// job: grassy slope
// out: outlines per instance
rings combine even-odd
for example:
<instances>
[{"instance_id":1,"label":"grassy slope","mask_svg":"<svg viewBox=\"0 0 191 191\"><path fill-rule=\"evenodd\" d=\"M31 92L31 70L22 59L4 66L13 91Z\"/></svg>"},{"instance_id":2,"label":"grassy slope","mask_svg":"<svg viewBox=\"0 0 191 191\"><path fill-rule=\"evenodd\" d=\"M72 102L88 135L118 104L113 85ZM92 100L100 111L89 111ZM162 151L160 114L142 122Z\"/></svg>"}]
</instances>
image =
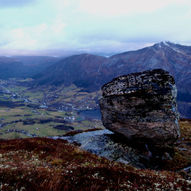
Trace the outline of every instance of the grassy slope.
<instances>
[{"instance_id":1,"label":"grassy slope","mask_svg":"<svg viewBox=\"0 0 191 191\"><path fill-rule=\"evenodd\" d=\"M173 161L167 163L164 167L165 171L143 170L134 168L130 166L119 163L112 162L105 159L81 150L76 146L68 143L62 140L55 140L44 138L33 138L29 139L9 140L0 140L0 188L2 191L6 190L20 190L35 191L33 190L59 191L63 190L78 191L122 190L127 191L136 190L190 190L191 186L191 181L183 178L181 174L169 170L176 170L182 167L182 160L184 165L188 165L191 158L189 153L183 154L185 152L177 150ZM191 123L188 121L181 121L181 127L182 135L181 139L184 138L183 142L177 143L178 144L186 147L186 143L191 143ZM188 160L185 162L184 158Z\"/></svg>"}]
</instances>

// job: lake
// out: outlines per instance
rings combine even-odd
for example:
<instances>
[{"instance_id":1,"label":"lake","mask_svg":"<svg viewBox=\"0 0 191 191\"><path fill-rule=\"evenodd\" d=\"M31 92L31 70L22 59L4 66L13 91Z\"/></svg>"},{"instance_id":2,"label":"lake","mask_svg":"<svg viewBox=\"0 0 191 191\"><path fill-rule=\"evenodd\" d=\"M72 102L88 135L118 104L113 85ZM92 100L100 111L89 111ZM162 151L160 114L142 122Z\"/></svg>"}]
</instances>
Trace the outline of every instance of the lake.
<instances>
[{"instance_id":1,"label":"lake","mask_svg":"<svg viewBox=\"0 0 191 191\"><path fill-rule=\"evenodd\" d=\"M101 120L101 114L100 110L80 110L82 111L78 111L78 113L80 116L81 117L87 119L96 119Z\"/></svg>"}]
</instances>

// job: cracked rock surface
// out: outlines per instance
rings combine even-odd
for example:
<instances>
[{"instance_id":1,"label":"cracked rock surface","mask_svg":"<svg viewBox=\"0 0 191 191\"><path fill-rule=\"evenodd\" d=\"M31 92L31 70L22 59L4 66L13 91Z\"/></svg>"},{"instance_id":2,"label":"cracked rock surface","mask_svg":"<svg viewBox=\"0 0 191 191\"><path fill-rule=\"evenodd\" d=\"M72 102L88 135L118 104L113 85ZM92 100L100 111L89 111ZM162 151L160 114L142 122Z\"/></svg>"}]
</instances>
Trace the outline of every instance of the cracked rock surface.
<instances>
[{"instance_id":1,"label":"cracked rock surface","mask_svg":"<svg viewBox=\"0 0 191 191\"><path fill-rule=\"evenodd\" d=\"M113 80L102 87L102 97L100 100L100 107L102 115L102 121L104 126L108 129L121 136L126 138L130 142L134 144L147 144L149 149L156 148L163 150L174 147L173 145L180 135L179 125L178 122L179 116L177 110L176 97L177 91L174 79L169 73L161 69L156 69L137 73L133 73L128 75L124 75L113 79Z\"/></svg>"}]
</instances>

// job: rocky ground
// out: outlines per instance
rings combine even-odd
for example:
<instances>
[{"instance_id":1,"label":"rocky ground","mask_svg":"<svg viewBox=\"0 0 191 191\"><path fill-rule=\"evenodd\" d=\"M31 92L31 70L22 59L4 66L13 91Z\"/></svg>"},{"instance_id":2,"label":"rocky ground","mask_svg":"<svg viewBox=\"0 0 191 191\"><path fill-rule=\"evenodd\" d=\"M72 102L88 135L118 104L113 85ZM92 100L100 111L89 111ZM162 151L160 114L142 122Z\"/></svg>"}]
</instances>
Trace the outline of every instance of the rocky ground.
<instances>
[{"instance_id":1,"label":"rocky ground","mask_svg":"<svg viewBox=\"0 0 191 191\"><path fill-rule=\"evenodd\" d=\"M191 136L191 121L186 120L182 120L180 124L181 126L181 137L176 144L174 160L166 161L161 170L142 169L133 167L129 165L118 162L114 162L80 149L77 145L68 143L67 141L58 139L56 140L44 138L38 138L7 140L0 140L0 188L2 191L23 190L31 191L38 190L56 191L63 190L75 190L92 191L101 190L157 190L183 190L188 191L191 187L191 179L188 172L180 170L191 165L191 154L190 150Z\"/></svg>"}]
</instances>

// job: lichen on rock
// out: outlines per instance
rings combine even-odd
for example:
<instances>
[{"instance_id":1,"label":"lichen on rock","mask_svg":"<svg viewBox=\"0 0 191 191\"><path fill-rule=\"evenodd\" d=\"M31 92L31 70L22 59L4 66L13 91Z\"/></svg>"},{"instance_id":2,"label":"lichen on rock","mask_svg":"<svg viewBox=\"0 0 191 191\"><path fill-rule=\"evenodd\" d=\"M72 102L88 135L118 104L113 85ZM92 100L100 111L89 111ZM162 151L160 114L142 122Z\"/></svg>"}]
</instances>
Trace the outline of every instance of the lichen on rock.
<instances>
[{"instance_id":1,"label":"lichen on rock","mask_svg":"<svg viewBox=\"0 0 191 191\"><path fill-rule=\"evenodd\" d=\"M102 94L103 96L100 100L100 107L102 115L102 121L104 126L108 129L119 135L126 137L129 142L147 145L151 148L154 147L163 150L174 147L173 145L180 135L179 125L178 122L179 116L177 111L176 98L177 91L174 79L169 73L161 69L154 69L156 70L147 71L125 75L116 78L102 87Z\"/></svg>"}]
</instances>

